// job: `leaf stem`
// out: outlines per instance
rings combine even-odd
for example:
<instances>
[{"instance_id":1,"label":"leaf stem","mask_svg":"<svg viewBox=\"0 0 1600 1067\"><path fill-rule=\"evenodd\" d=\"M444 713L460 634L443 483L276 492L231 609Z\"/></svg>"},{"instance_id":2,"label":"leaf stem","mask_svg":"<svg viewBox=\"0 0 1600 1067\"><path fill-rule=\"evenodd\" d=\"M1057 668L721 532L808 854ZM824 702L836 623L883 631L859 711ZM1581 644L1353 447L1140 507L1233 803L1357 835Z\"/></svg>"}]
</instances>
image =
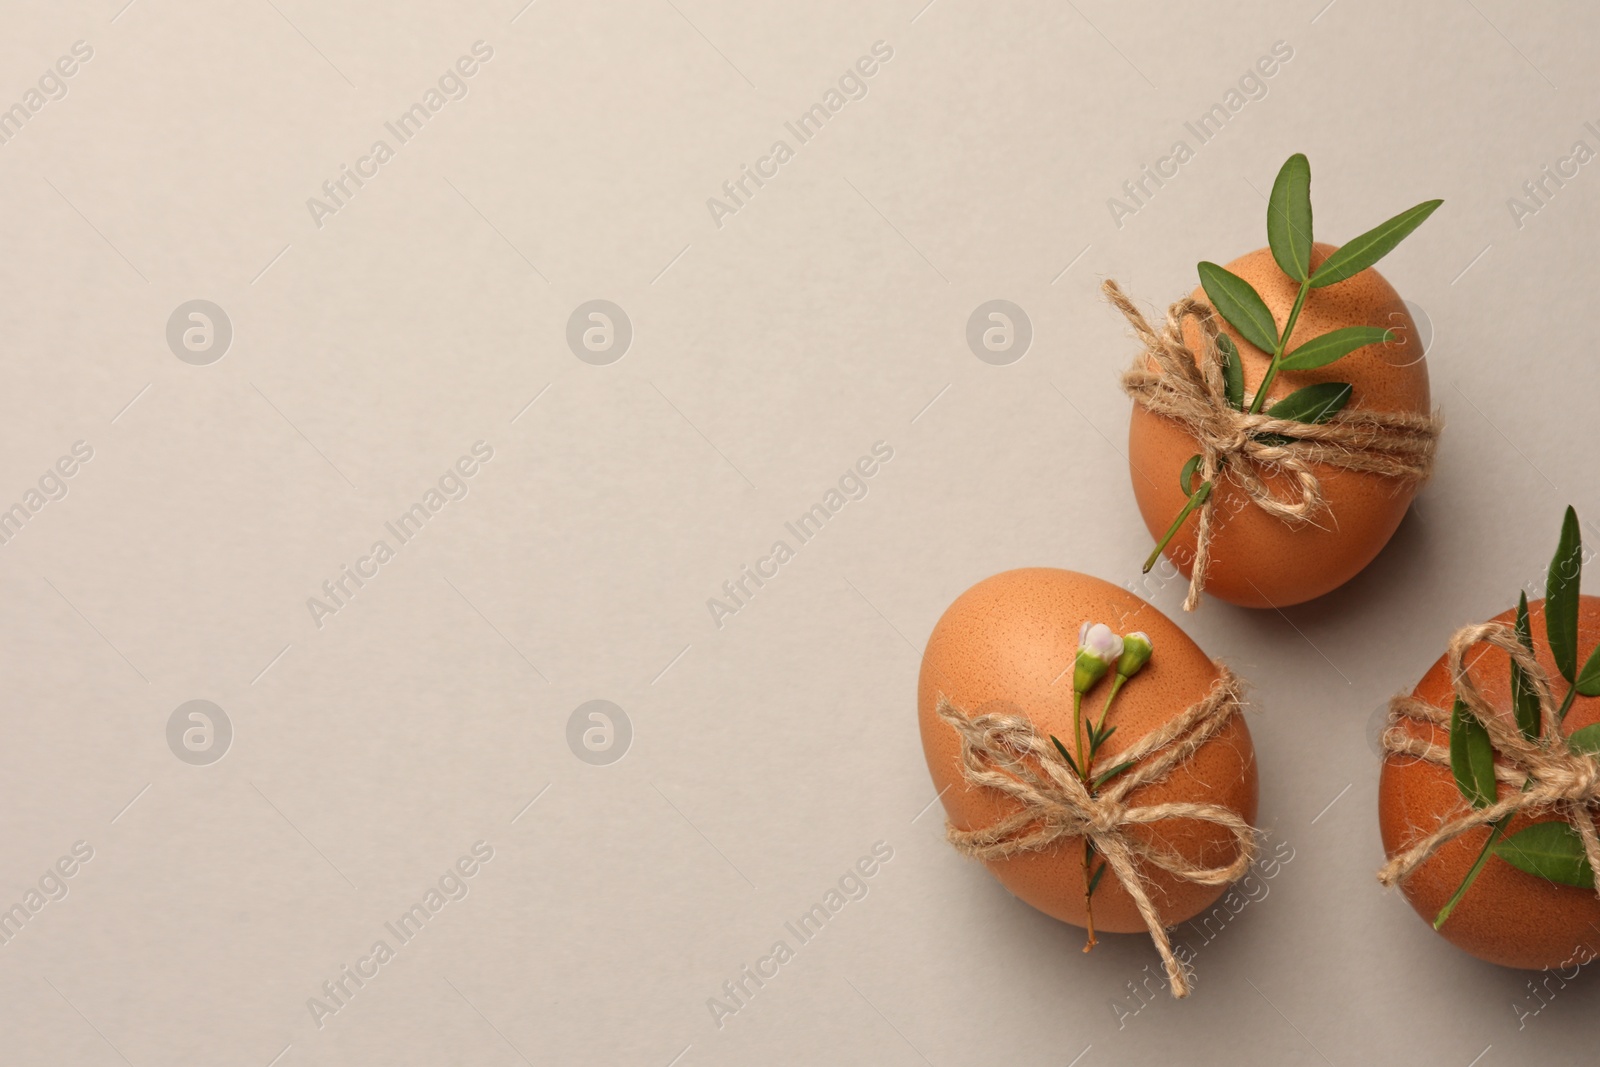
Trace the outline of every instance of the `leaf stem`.
<instances>
[{"instance_id":1,"label":"leaf stem","mask_svg":"<svg viewBox=\"0 0 1600 1067\"><path fill-rule=\"evenodd\" d=\"M1571 685L1560 707L1557 712L1557 719L1558 723L1562 722L1567 714L1571 706L1578 691L1576 685Z\"/></svg>"},{"instance_id":2,"label":"leaf stem","mask_svg":"<svg viewBox=\"0 0 1600 1067\"><path fill-rule=\"evenodd\" d=\"M1270 364L1259 388L1253 399L1249 410L1252 414L1260 412L1269 390L1276 377L1290 337L1311 287L1309 277L1304 280L1275 347Z\"/></svg>"},{"instance_id":3,"label":"leaf stem","mask_svg":"<svg viewBox=\"0 0 1600 1067\"><path fill-rule=\"evenodd\" d=\"M1148 573L1155 565L1161 554L1191 513L1205 502L1211 491L1213 483L1209 479L1196 488L1167 531L1157 544L1143 565L1142 573Z\"/></svg>"},{"instance_id":4,"label":"leaf stem","mask_svg":"<svg viewBox=\"0 0 1600 1067\"><path fill-rule=\"evenodd\" d=\"M1485 842L1481 852L1457 889L1438 913L1432 925L1436 931L1440 929L1481 871L1489 856L1492 848L1513 817L1514 812L1507 814L1492 824L1491 832Z\"/></svg>"}]
</instances>

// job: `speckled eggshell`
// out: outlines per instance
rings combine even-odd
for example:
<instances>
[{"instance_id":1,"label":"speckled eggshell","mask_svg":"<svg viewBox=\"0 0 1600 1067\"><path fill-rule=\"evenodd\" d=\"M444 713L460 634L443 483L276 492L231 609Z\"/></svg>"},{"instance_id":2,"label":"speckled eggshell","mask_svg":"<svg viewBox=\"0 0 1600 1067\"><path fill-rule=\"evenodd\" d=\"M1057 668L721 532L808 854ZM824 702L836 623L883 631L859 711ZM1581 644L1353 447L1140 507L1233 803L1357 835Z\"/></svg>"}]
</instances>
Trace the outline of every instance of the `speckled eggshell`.
<instances>
[{"instance_id":1,"label":"speckled eggshell","mask_svg":"<svg viewBox=\"0 0 1600 1067\"><path fill-rule=\"evenodd\" d=\"M929 637L919 682L918 703L922 740L930 772L951 822L961 829L983 828L1017 809L1017 803L989 789L968 786L959 767L960 739L935 711L940 693L968 714L1001 711L1026 714L1040 731L1072 744L1072 670L1082 621L1104 622L1119 633L1145 631L1155 651L1145 669L1123 686L1106 723L1119 727L1095 760L1098 767L1115 766L1118 754L1204 697L1219 674L1213 663L1175 624L1141 598L1100 579L1061 569L1028 567L995 575L966 590L946 611ZM1252 741L1242 717L1238 716L1168 778L1132 791L1129 806L1178 801L1210 802L1231 808L1253 823L1257 805L1257 777ZM1042 851L986 864L995 877L1018 898L1055 918L1081 926L1085 924L1082 839L1075 836ZM1129 829L1200 864L1224 866L1238 854L1232 835L1214 825L1190 819L1173 819ZM1168 925L1185 921L1212 905L1227 888L1186 883L1158 870L1148 870L1152 900ZM1094 893L1096 931L1137 932L1146 930L1130 896L1108 871ZM1097 715L1110 683L1104 679L1083 704Z\"/></svg>"},{"instance_id":2,"label":"speckled eggshell","mask_svg":"<svg viewBox=\"0 0 1600 1067\"><path fill-rule=\"evenodd\" d=\"M1415 491L1379 475L1315 467L1330 510L1314 523L1291 526L1253 505L1239 488L1224 478L1213 495L1216 520L1205 592L1237 605L1252 607L1285 606L1316 598L1340 586L1369 564L1398 528ZM1354 389L1349 408L1427 414L1430 405L1429 378L1412 319L1399 295L1375 269L1369 268L1346 281L1310 292L1291 339L1291 347L1332 330L1361 324L1394 329L1398 339L1387 344L1367 346L1316 370L1280 372L1269 392L1268 405L1301 387L1320 382L1349 382ZM1129 458L1134 489L1143 520L1154 539L1163 535L1186 502L1178 477L1185 462L1199 450L1195 440L1177 422L1134 405L1129 434ZM1226 265L1260 292L1281 330L1298 292L1298 284L1283 273L1265 247ZM1271 357L1222 324L1241 352L1247 403L1263 379ZM1192 517L1169 544L1165 553L1187 578L1194 557L1197 523ZM1280 496L1298 500L1297 487L1286 478L1269 478ZM1201 350L1200 326L1188 322L1184 339L1193 352ZM1313 268L1336 249L1333 245L1314 245ZM1192 297L1209 304L1200 288Z\"/></svg>"},{"instance_id":3,"label":"speckled eggshell","mask_svg":"<svg viewBox=\"0 0 1600 1067\"><path fill-rule=\"evenodd\" d=\"M1440 931L1447 940L1482 960L1505 966L1532 969L1562 966L1600 951L1600 897L1592 890L1552 883L1491 857ZM1445 821L1469 810L1448 768L1401 755L1385 758L1379 784L1379 824L1385 852L1391 857ZM1405 898L1429 924L1459 885L1481 850L1490 830L1483 828L1466 833L1444 846L1400 885ZM1467 657L1468 671L1490 703L1512 722L1508 655L1494 646L1480 645ZM1530 626L1537 659L1552 677L1558 704L1566 696L1566 682L1559 677L1545 638L1544 601L1530 602ZM1444 656L1421 679L1412 695L1438 708L1450 709L1454 697ZM1600 640L1600 598L1585 596L1580 599L1579 636L1580 661ZM1561 728L1566 735L1600 720L1600 698L1576 697ZM1407 719L1401 725L1410 733L1448 747L1448 730ZM1517 816L1507 829L1512 835L1534 822L1550 821L1557 817L1546 813L1533 819ZM1515 610L1497 615L1492 621L1514 625Z\"/></svg>"}]
</instances>

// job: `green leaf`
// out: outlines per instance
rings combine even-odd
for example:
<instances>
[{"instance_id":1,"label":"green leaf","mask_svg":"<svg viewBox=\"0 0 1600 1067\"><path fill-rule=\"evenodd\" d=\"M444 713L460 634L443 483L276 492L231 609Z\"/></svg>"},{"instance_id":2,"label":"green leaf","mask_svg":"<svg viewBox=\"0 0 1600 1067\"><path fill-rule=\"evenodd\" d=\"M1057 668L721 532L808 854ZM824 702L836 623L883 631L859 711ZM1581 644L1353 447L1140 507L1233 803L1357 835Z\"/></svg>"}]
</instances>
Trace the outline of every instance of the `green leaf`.
<instances>
[{"instance_id":1,"label":"green leaf","mask_svg":"<svg viewBox=\"0 0 1600 1067\"><path fill-rule=\"evenodd\" d=\"M1098 751L1115 731L1118 727L1112 726L1102 731L1094 731L1091 740L1091 757Z\"/></svg>"},{"instance_id":2,"label":"green leaf","mask_svg":"<svg viewBox=\"0 0 1600 1067\"><path fill-rule=\"evenodd\" d=\"M1319 288L1340 282L1371 266L1394 248L1432 214L1444 201L1435 199L1416 205L1341 246L1323 262L1310 279L1311 288Z\"/></svg>"},{"instance_id":3,"label":"green leaf","mask_svg":"<svg viewBox=\"0 0 1600 1067\"><path fill-rule=\"evenodd\" d=\"M1482 808L1493 802L1497 797L1493 750L1487 731L1461 700L1457 697L1452 710L1449 741L1451 769L1461 794L1475 808Z\"/></svg>"},{"instance_id":4,"label":"green leaf","mask_svg":"<svg viewBox=\"0 0 1600 1067\"><path fill-rule=\"evenodd\" d=\"M1566 821L1550 821L1529 826L1496 845L1493 852L1514 867L1552 882L1590 889L1595 888L1594 875L1584 851L1581 839L1575 829Z\"/></svg>"},{"instance_id":5,"label":"green leaf","mask_svg":"<svg viewBox=\"0 0 1600 1067\"><path fill-rule=\"evenodd\" d=\"M1310 385L1295 391L1268 408L1265 414L1274 418L1314 424L1328 421L1349 402L1353 389L1348 383L1327 382Z\"/></svg>"},{"instance_id":6,"label":"green leaf","mask_svg":"<svg viewBox=\"0 0 1600 1067\"><path fill-rule=\"evenodd\" d=\"M1530 740L1539 738L1542 730L1541 715L1537 693L1532 684L1516 661L1512 660L1510 664L1511 687L1516 720L1523 735ZM1533 650L1528 613L1527 595L1524 591L1520 597L1517 610L1515 631L1518 639L1526 650L1531 654Z\"/></svg>"},{"instance_id":7,"label":"green leaf","mask_svg":"<svg viewBox=\"0 0 1600 1067\"><path fill-rule=\"evenodd\" d=\"M1192 495L1192 486L1194 474L1202 461L1202 455L1196 454L1185 463L1180 473L1180 486L1185 496Z\"/></svg>"},{"instance_id":8,"label":"green leaf","mask_svg":"<svg viewBox=\"0 0 1600 1067\"><path fill-rule=\"evenodd\" d=\"M1591 653L1579 673L1576 683L1578 693L1586 697L1600 696L1600 646L1597 646Z\"/></svg>"},{"instance_id":9,"label":"green leaf","mask_svg":"<svg viewBox=\"0 0 1600 1067\"><path fill-rule=\"evenodd\" d=\"M1296 153L1284 163L1277 176L1269 200L1267 226L1270 249L1280 268L1294 280L1304 282L1309 275L1312 243L1312 210L1309 196L1310 172L1308 160L1304 154Z\"/></svg>"},{"instance_id":10,"label":"green leaf","mask_svg":"<svg viewBox=\"0 0 1600 1067\"><path fill-rule=\"evenodd\" d=\"M1072 756L1062 743L1054 735L1050 735L1052 741L1060 754L1072 771L1081 778L1082 774Z\"/></svg>"},{"instance_id":11,"label":"green leaf","mask_svg":"<svg viewBox=\"0 0 1600 1067\"><path fill-rule=\"evenodd\" d=\"M1270 311L1261 297L1248 282L1213 262L1200 262L1197 267L1203 289L1216 309L1226 321L1235 327L1245 340L1265 352L1274 352L1277 342L1277 327Z\"/></svg>"},{"instance_id":12,"label":"green leaf","mask_svg":"<svg viewBox=\"0 0 1600 1067\"><path fill-rule=\"evenodd\" d=\"M1574 731L1566 740L1569 749L1575 753L1594 755L1600 753L1600 722Z\"/></svg>"},{"instance_id":13,"label":"green leaf","mask_svg":"<svg viewBox=\"0 0 1600 1067\"><path fill-rule=\"evenodd\" d=\"M1548 643L1559 672L1570 683L1574 683L1577 675L1577 627L1582 560L1579 528L1575 510L1569 505L1566 510L1557 549L1549 567L1546 592L1545 616Z\"/></svg>"},{"instance_id":14,"label":"green leaf","mask_svg":"<svg viewBox=\"0 0 1600 1067\"><path fill-rule=\"evenodd\" d=\"M1228 335L1219 333L1216 342L1221 357L1227 400L1235 410L1243 410L1243 402L1244 387L1242 361L1235 345Z\"/></svg>"},{"instance_id":15,"label":"green leaf","mask_svg":"<svg viewBox=\"0 0 1600 1067\"><path fill-rule=\"evenodd\" d=\"M1093 789L1098 789L1109 780L1128 768L1133 766L1136 761L1128 761L1117 765L1096 777L1093 782Z\"/></svg>"},{"instance_id":16,"label":"green leaf","mask_svg":"<svg viewBox=\"0 0 1600 1067\"><path fill-rule=\"evenodd\" d=\"M1101 879L1105 872L1107 865L1103 860L1093 873L1088 884L1087 895L1092 897Z\"/></svg>"},{"instance_id":17,"label":"green leaf","mask_svg":"<svg viewBox=\"0 0 1600 1067\"><path fill-rule=\"evenodd\" d=\"M1366 345L1389 342L1394 339L1394 332L1388 329L1364 326L1357 326L1335 330L1317 337L1298 347L1281 360L1279 365L1281 370L1307 370L1327 365Z\"/></svg>"}]
</instances>

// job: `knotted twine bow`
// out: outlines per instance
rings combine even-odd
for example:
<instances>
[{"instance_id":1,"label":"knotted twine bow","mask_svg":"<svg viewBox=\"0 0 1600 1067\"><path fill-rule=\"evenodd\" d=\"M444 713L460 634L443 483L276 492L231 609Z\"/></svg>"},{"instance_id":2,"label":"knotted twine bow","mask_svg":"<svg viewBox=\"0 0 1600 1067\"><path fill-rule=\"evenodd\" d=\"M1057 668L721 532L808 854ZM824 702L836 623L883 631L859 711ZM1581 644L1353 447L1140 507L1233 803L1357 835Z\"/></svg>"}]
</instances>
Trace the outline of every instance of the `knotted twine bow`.
<instances>
[{"instance_id":1,"label":"knotted twine bow","mask_svg":"<svg viewBox=\"0 0 1600 1067\"><path fill-rule=\"evenodd\" d=\"M1113 279L1101 285L1109 301L1123 314L1146 349L1121 378L1124 391L1147 410L1176 420L1199 443L1201 481L1215 481L1219 472L1240 488L1252 503L1293 526L1312 521L1327 505L1313 467L1319 465L1389 477L1404 485L1422 484L1430 476L1442 421L1438 415L1344 409L1325 423L1313 424L1238 411L1228 403L1223 362L1216 343L1219 327L1210 307L1188 297L1170 306L1165 327L1158 334ZM1184 610L1195 610L1205 582L1215 524L1214 507L1219 495L1214 491L1199 508L1195 555ZM1200 325L1205 348L1198 359L1183 340L1182 323L1192 315ZM1286 475L1298 488L1298 497L1275 495L1262 474ZM1287 442L1261 436L1274 434L1293 437Z\"/></svg>"},{"instance_id":2,"label":"knotted twine bow","mask_svg":"<svg viewBox=\"0 0 1600 1067\"><path fill-rule=\"evenodd\" d=\"M1572 752L1562 735L1548 675L1510 627L1497 622L1465 626L1454 634L1448 650L1448 667L1455 694L1485 727L1497 757L1495 764L1499 800L1456 816L1392 857L1376 874L1380 883L1391 887L1406 878L1448 841L1514 813L1532 816L1554 811L1564 816L1577 832L1592 870L1600 871L1600 842L1589 805L1600 797L1600 765L1593 756ZM1485 699L1463 662L1466 653L1480 641L1505 650L1522 671L1538 699L1541 722L1540 738L1531 740ZM1398 724L1400 717L1425 722L1448 733L1452 712L1401 694L1390 701L1389 724L1381 738L1384 754L1405 755L1449 768L1449 747L1414 735Z\"/></svg>"},{"instance_id":3,"label":"knotted twine bow","mask_svg":"<svg viewBox=\"0 0 1600 1067\"><path fill-rule=\"evenodd\" d=\"M1240 708L1243 683L1226 665L1217 662L1220 677L1204 698L1115 757L1134 764L1098 795L1091 795L1083 781L1062 762L1051 741L1024 716L985 714L970 717L940 695L936 712L958 732L961 743L961 768L968 785L992 788L1021 803L1018 811L985 828L963 831L947 823L947 838L963 855L985 861L1006 859L1024 852L1042 851L1068 838L1087 837L1131 896L1163 960L1174 997L1183 998L1190 992L1189 976L1174 955L1164 924L1151 899L1139 863L1158 868L1183 880L1204 885L1226 885L1247 873L1258 851L1254 828L1237 812L1218 804L1177 802L1128 807L1126 797L1137 788L1161 781L1228 725ZM1127 828L1175 818L1192 819L1217 824L1235 835L1238 857L1223 867L1206 867L1127 833Z\"/></svg>"}]
</instances>

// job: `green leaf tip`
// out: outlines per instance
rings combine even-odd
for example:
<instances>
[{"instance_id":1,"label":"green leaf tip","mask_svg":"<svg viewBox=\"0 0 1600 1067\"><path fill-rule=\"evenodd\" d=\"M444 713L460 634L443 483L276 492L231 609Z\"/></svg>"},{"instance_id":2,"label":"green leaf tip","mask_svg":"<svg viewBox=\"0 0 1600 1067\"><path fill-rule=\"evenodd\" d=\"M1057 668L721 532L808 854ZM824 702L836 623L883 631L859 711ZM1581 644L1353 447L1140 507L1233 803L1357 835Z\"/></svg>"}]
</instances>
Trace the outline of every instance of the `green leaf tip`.
<instances>
[{"instance_id":1,"label":"green leaf tip","mask_svg":"<svg viewBox=\"0 0 1600 1067\"><path fill-rule=\"evenodd\" d=\"M1361 348L1374 344L1388 343L1394 339L1394 331L1386 328L1363 326L1355 326L1334 330L1311 339L1288 354L1280 361L1280 370L1304 370L1318 368L1332 363Z\"/></svg>"},{"instance_id":2,"label":"green leaf tip","mask_svg":"<svg viewBox=\"0 0 1600 1067\"><path fill-rule=\"evenodd\" d=\"M1346 406L1354 390L1349 383L1325 382L1304 387L1290 394L1267 409L1266 414L1274 418L1314 424L1326 422Z\"/></svg>"},{"instance_id":3,"label":"green leaf tip","mask_svg":"<svg viewBox=\"0 0 1600 1067\"><path fill-rule=\"evenodd\" d=\"M1444 201L1435 199L1414 206L1344 244L1328 257L1311 276L1309 283L1313 288L1320 288L1346 280L1380 260L1426 220Z\"/></svg>"},{"instance_id":4,"label":"green leaf tip","mask_svg":"<svg viewBox=\"0 0 1600 1067\"><path fill-rule=\"evenodd\" d=\"M1309 278L1313 236L1311 203L1309 196L1310 174L1309 162L1304 154L1296 153L1288 158L1278 173L1269 199L1267 225L1269 245L1274 258L1285 274L1297 281L1304 282Z\"/></svg>"},{"instance_id":5,"label":"green leaf tip","mask_svg":"<svg viewBox=\"0 0 1600 1067\"><path fill-rule=\"evenodd\" d=\"M1592 890L1595 886L1593 871L1589 864L1577 831L1568 822L1557 820L1531 825L1495 845L1492 852L1503 860L1521 870L1553 882Z\"/></svg>"},{"instance_id":6,"label":"green leaf tip","mask_svg":"<svg viewBox=\"0 0 1600 1067\"><path fill-rule=\"evenodd\" d=\"M1546 634L1552 656L1562 677L1574 684L1577 677L1577 629L1582 560L1581 538L1575 510L1570 504L1566 509L1556 551L1551 561L1547 578L1545 612Z\"/></svg>"},{"instance_id":7,"label":"green leaf tip","mask_svg":"<svg viewBox=\"0 0 1600 1067\"><path fill-rule=\"evenodd\" d=\"M1513 659L1510 663L1511 687L1515 717L1519 728L1525 737L1531 740L1538 738L1542 731L1542 721L1537 692L1518 663ZM1516 618L1515 633L1522 646L1531 654L1533 650L1526 592L1520 595Z\"/></svg>"},{"instance_id":8,"label":"green leaf tip","mask_svg":"<svg viewBox=\"0 0 1600 1067\"><path fill-rule=\"evenodd\" d=\"M1246 341L1265 352L1272 353L1277 345L1277 327L1271 312L1260 295L1248 282L1217 264L1203 260L1197 267L1203 290L1220 315L1237 330Z\"/></svg>"},{"instance_id":9,"label":"green leaf tip","mask_svg":"<svg viewBox=\"0 0 1600 1067\"><path fill-rule=\"evenodd\" d=\"M1458 697L1452 710L1449 738L1451 770L1461 795L1475 808L1486 807L1498 798L1493 749L1487 730Z\"/></svg>"},{"instance_id":10,"label":"green leaf tip","mask_svg":"<svg viewBox=\"0 0 1600 1067\"><path fill-rule=\"evenodd\" d=\"M1077 764L1071 754L1058 738L1051 734L1051 739L1061 756L1072 771L1080 777L1082 777Z\"/></svg>"}]
</instances>

